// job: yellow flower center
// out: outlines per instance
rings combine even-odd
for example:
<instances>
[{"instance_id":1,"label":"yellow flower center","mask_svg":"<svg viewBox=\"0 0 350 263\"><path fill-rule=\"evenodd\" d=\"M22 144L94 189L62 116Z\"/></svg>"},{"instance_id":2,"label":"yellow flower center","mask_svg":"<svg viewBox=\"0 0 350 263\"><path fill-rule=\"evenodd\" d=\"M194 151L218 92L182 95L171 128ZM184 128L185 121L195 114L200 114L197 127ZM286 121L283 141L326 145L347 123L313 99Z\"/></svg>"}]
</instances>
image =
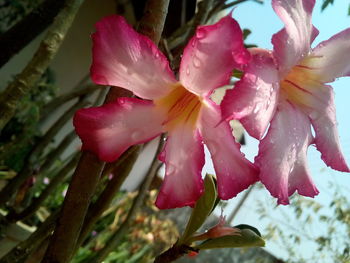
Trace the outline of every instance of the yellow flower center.
<instances>
[{"instance_id":1,"label":"yellow flower center","mask_svg":"<svg viewBox=\"0 0 350 263\"><path fill-rule=\"evenodd\" d=\"M177 83L173 91L166 96L160 99L154 101L155 105L163 110L167 111L167 118L164 124L167 131L172 129L178 125L183 125L187 124L194 128L198 117L202 102L200 98L194 94L185 89L180 83Z\"/></svg>"},{"instance_id":2,"label":"yellow flower center","mask_svg":"<svg viewBox=\"0 0 350 263\"><path fill-rule=\"evenodd\" d=\"M317 90L316 89L321 85L320 78L312 65L314 60L320 58L316 56L309 56L301 60L299 64L293 67L291 70L281 82L280 84L281 90L281 95L292 102L298 104L304 105L308 105L309 99Z\"/></svg>"}]
</instances>

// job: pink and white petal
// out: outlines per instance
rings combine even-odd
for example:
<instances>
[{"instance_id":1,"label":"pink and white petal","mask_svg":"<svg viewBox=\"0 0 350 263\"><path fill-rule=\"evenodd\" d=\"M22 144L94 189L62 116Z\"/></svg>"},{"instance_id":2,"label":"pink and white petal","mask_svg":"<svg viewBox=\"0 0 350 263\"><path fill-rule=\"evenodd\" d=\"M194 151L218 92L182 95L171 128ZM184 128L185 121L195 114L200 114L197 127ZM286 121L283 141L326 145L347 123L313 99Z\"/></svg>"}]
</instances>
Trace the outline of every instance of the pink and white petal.
<instances>
[{"instance_id":1,"label":"pink and white petal","mask_svg":"<svg viewBox=\"0 0 350 263\"><path fill-rule=\"evenodd\" d=\"M204 26L198 27L195 36L189 42L184 51L180 67L180 82L188 89L198 95L209 95L214 89L229 83L232 69L248 62L250 57L248 51L244 48L243 41L242 32L237 22L230 16L226 16L214 25Z\"/></svg>"},{"instance_id":2,"label":"pink and white petal","mask_svg":"<svg viewBox=\"0 0 350 263\"><path fill-rule=\"evenodd\" d=\"M345 158L341 150L337 127L335 103L334 102L334 94L332 88L326 85L318 85L315 89L317 88L317 93L318 97L314 96L309 99L309 107L304 107L309 116L315 131L315 141L317 149L321 152L321 158L327 165L336 170L344 172L350 172L350 170L346 163Z\"/></svg>"},{"instance_id":3,"label":"pink and white petal","mask_svg":"<svg viewBox=\"0 0 350 263\"><path fill-rule=\"evenodd\" d=\"M198 132L191 127L184 125L175 128L169 132L166 144L162 153L160 154L159 159L166 164L166 172L165 177L156 201L156 206L161 209L167 209L188 206L194 206L195 203L204 191L203 180L201 174L202 168L204 164L204 151L201 138Z\"/></svg>"},{"instance_id":4,"label":"pink and white petal","mask_svg":"<svg viewBox=\"0 0 350 263\"><path fill-rule=\"evenodd\" d=\"M300 194L306 196L313 197L319 193L314 185L312 179L309 174L309 170L307 164L307 149L313 140L309 118L294 105L285 101L279 104L275 115L271 123L268 133L260 143L258 156L255 159L255 163L260 169L260 178L262 182L274 197L278 198L278 204L289 204L289 196L296 191Z\"/></svg>"},{"instance_id":5,"label":"pink and white petal","mask_svg":"<svg viewBox=\"0 0 350 263\"><path fill-rule=\"evenodd\" d=\"M335 35L328 40L320 43L312 52L307 62L306 66L309 66L317 77L320 82L333 82L336 78L346 76L350 76L350 28L349 28Z\"/></svg>"},{"instance_id":6,"label":"pink and white petal","mask_svg":"<svg viewBox=\"0 0 350 263\"><path fill-rule=\"evenodd\" d=\"M305 56L309 54L311 44L318 34L318 31L312 24L311 18L315 0L273 0L272 3L273 8L285 25L283 29L277 33L272 38L272 42L276 59L280 67L281 76L283 76Z\"/></svg>"},{"instance_id":7,"label":"pink and white petal","mask_svg":"<svg viewBox=\"0 0 350 263\"><path fill-rule=\"evenodd\" d=\"M152 102L133 98L119 98L117 101L98 107L87 108L78 110L74 117L73 123L76 131L83 143L82 150L90 151L96 154L102 160L108 162L115 161L129 146L145 142L159 135L162 131L162 123L165 119L165 114L155 108Z\"/></svg>"},{"instance_id":8,"label":"pink and white petal","mask_svg":"<svg viewBox=\"0 0 350 263\"><path fill-rule=\"evenodd\" d=\"M232 198L258 180L258 172L255 166L245 158L243 153L241 153L239 144L235 140L232 134L232 130L227 121L221 121L221 117L220 108L208 100L202 108L200 118L200 129L203 139L209 150L212 158L217 178L218 186L218 194L220 198L226 200Z\"/></svg>"},{"instance_id":9,"label":"pink and white petal","mask_svg":"<svg viewBox=\"0 0 350 263\"><path fill-rule=\"evenodd\" d=\"M221 105L222 113L224 118L231 118L239 120L250 135L258 139L262 138L272 118L275 111L278 98L279 84L279 76L273 59L268 51L260 49L251 49L252 59L245 71L243 78L237 83L233 89L227 91Z\"/></svg>"},{"instance_id":10,"label":"pink and white petal","mask_svg":"<svg viewBox=\"0 0 350 263\"><path fill-rule=\"evenodd\" d=\"M97 31L92 35L93 41L93 60L91 68L91 77L96 84L118 86L130 90L136 95L142 98L149 99L154 99L164 96L169 93L172 88L172 84L176 82L174 75L170 69L169 64L166 58L149 38L138 33L120 16L113 15L103 19L96 24Z\"/></svg>"}]
</instances>

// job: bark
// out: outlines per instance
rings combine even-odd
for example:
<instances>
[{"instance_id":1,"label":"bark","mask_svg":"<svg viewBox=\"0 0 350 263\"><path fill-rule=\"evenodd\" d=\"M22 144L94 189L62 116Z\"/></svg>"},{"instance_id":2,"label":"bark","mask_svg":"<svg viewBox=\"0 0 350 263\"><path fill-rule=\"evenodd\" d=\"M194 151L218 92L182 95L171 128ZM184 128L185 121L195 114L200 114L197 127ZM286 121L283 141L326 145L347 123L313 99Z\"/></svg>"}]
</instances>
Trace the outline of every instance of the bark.
<instances>
[{"instance_id":1,"label":"bark","mask_svg":"<svg viewBox=\"0 0 350 263\"><path fill-rule=\"evenodd\" d=\"M18 74L5 90L1 93L0 102L0 110L1 114L0 119L0 132L12 117L15 113L18 103L24 95L29 93L38 80L48 67L58 50L68 30L69 29L80 6L83 2L83 0L66 0L65 5L61 12L56 17L53 23L32 59L27 65L22 72Z\"/></svg>"}]
</instances>

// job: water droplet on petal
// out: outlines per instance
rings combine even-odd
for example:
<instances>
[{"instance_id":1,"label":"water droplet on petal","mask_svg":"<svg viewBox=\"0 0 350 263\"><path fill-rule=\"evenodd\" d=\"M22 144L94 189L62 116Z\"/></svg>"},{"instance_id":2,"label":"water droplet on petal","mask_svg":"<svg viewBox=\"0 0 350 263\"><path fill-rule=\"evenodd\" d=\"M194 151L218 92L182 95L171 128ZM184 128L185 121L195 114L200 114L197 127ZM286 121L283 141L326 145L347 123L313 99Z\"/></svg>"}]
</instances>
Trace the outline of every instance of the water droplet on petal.
<instances>
[{"instance_id":1,"label":"water droplet on petal","mask_svg":"<svg viewBox=\"0 0 350 263\"><path fill-rule=\"evenodd\" d=\"M205 37L206 36L206 32L204 28L198 28L196 33L196 37L199 39L201 39Z\"/></svg>"},{"instance_id":2,"label":"water droplet on petal","mask_svg":"<svg viewBox=\"0 0 350 263\"><path fill-rule=\"evenodd\" d=\"M186 68L186 74L189 75L190 74L190 70L188 65Z\"/></svg>"},{"instance_id":3,"label":"water droplet on petal","mask_svg":"<svg viewBox=\"0 0 350 263\"><path fill-rule=\"evenodd\" d=\"M198 68L201 66L201 62L199 58L195 56L194 55L193 61L193 65Z\"/></svg>"},{"instance_id":4,"label":"water droplet on petal","mask_svg":"<svg viewBox=\"0 0 350 263\"><path fill-rule=\"evenodd\" d=\"M176 168L175 166L171 164L167 164L166 167L166 173L167 175L171 175L175 173L176 169Z\"/></svg>"},{"instance_id":5,"label":"water droplet on petal","mask_svg":"<svg viewBox=\"0 0 350 263\"><path fill-rule=\"evenodd\" d=\"M143 131L137 130L133 132L132 131L131 138L132 140L136 141L140 141L141 138L143 133L141 132Z\"/></svg>"},{"instance_id":6,"label":"water droplet on petal","mask_svg":"<svg viewBox=\"0 0 350 263\"><path fill-rule=\"evenodd\" d=\"M157 60L160 56L158 52L156 53L154 54L156 55L154 55Z\"/></svg>"}]
</instances>

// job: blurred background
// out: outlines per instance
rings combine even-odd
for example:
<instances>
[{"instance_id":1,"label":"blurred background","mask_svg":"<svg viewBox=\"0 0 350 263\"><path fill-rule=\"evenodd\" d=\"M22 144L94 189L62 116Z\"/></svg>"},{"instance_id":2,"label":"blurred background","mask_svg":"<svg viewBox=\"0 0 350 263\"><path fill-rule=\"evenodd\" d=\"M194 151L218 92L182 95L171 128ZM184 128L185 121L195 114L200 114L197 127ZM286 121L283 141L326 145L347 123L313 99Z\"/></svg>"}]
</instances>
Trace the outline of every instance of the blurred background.
<instances>
[{"instance_id":1,"label":"blurred background","mask_svg":"<svg viewBox=\"0 0 350 263\"><path fill-rule=\"evenodd\" d=\"M61 205L77 160L81 144L74 134L71 118L76 109L102 103L109 88L94 85L89 78L89 69L91 62L91 35L94 31L94 24L104 16L118 14L125 16L129 23L135 26L142 16L145 0L88 0L83 3L62 44L50 65L31 91L21 101L15 116L6 126L0 135L0 189L21 174L23 178L1 206L1 214L6 219L0 228L0 257L4 256L38 229ZM276 201L262 185L258 184L243 192L229 202L221 202L204 227L215 225L221 213L226 216L227 223L232 225L249 224L259 229L266 241L265 249L222 249L206 251L193 258L184 257L177 262L243 262L350 262L350 207L348 197L350 182L349 174L337 172L326 167L320 158L320 153L311 146L308 155L310 168L320 194L313 199L294 195L289 206L277 206ZM54 16L61 10L63 5L51 0L0 0L0 7L0 64L0 90L4 90L30 61L45 36ZM187 220L189 208L159 211L153 205L157 190L151 190L147 197L146 205L139 211L129 232L104 262L150 262L153 257L174 243ZM72 262L87 262L90 256L100 250L125 218L137 190L151 164L158 143L158 139L145 145L131 171L113 201L84 242ZM237 1L216 1L203 23L213 23L233 9L233 16L240 24L245 34L247 47L256 46L272 50L271 37L284 26L272 9L270 1L245 0ZM191 31L191 24L198 11L198 4L206 1L186 0L171 0L160 48L166 53L175 71L182 51ZM349 2L341 0L318 0L313 13L313 22L320 32L313 45L327 39L350 25ZM350 124L348 115L349 79L343 78L332 84L335 94L340 141L348 163L350 163ZM248 136L238 122L233 122L234 135L242 144L242 150L252 162L258 150L258 141ZM37 262L44 251L37 245L23 262ZM207 173L215 174L208 151L206 151L206 164L203 170L203 176ZM159 189L164 170L162 166L152 184L152 189ZM118 173L118 165L106 171L106 179ZM32 17L27 18L34 11L41 14L39 22ZM216 101L224 95L224 89L214 94ZM26 18L25 26L17 25ZM101 185L100 193L107 183Z\"/></svg>"}]
</instances>

